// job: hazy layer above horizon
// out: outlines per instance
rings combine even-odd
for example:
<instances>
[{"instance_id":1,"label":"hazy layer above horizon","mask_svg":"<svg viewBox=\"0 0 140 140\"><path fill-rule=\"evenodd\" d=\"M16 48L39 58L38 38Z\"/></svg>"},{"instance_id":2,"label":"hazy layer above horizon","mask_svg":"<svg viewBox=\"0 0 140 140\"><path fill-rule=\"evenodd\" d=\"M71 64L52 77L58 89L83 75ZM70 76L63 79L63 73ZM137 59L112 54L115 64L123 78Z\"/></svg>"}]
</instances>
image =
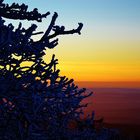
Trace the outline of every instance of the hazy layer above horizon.
<instances>
[{"instance_id":1,"label":"hazy layer above horizon","mask_svg":"<svg viewBox=\"0 0 140 140\"><path fill-rule=\"evenodd\" d=\"M93 81L77 81L75 82L78 86L79 84L79 87L94 88L129 88L127 89L132 88L140 88L140 81L97 81L99 82L95 81L97 82Z\"/></svg>"}]
</instances>

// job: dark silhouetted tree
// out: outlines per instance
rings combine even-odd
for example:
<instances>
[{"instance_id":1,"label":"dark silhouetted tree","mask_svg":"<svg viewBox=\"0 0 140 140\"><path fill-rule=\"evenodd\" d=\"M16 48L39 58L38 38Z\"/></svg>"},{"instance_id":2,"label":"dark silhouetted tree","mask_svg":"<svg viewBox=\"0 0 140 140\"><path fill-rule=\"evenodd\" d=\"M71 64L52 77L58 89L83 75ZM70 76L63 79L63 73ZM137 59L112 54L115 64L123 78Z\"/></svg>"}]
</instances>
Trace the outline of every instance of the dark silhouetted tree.
<instances>
[{"instance_id":1,"label":"dark silhouetted tree","mask_svg":"<svg viewBox=\"0 0 140 140\"><path fill-rule=\"evenodd\" d=\"M79 23L77 29L65 30L65 26L61 26L54 24L59 14L55 13L53 14L50 24L45 32L35 32L38 25L32 24L29 28L25 29L20 22L16 29L11 23L5 26L5 22L4 18L12 19L25 20L29 20L41 22L43 18L45 18L51 13L40 14L36 8L32 11L28 11L28 6L24 4L21 5L13 3L12 5L5 4L2 0L0 0L0 140L26 140L61 139L70 135L67 131L68 129L68 125L71 120L76 120L80 119L80 114L83 113L82 109L88 105L86 104L81 104L81 101L93 93L86 93L86 88L80 89L74 84L73 79L69 79L64 76L60 76L59 73L60 70L56 68L58 61L55 57L55 55L52 56L50 63L44 63L43 57L45 54L44 50L47 48L51 49L58 45L58 40L57 36L62 35L74 34L76 33L80 34L83 24ZM43 34L40 40L36 41L31 37L38 34ZM25 66L21 65L25 62L31 62L31 66Z\"/></svg>"}]
</instances>

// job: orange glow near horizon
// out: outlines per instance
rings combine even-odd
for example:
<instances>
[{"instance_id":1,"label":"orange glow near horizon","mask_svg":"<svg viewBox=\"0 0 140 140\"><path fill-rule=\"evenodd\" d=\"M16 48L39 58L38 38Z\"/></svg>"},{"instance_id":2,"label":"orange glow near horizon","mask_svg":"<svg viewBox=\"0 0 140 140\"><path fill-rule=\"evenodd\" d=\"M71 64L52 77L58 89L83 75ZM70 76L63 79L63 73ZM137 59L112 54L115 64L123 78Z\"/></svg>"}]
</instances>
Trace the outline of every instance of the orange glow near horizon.
<instances>
[{"instance_id":1,"label":"orange glow near horizon","mask_svg":"<svg viewBox=\"0 0 140 140\"><path fill-rule=\"evenodd\" d=\"M140 56L139 54L140 50L139 45L140 47L140 42L136 41L107 41L94 41L94 40L91 42L86 40L77 44L76 42L66 41L64 37L64 41L62 38L63 45L59 46L53 50L47 50L46 53L47 54L44 58L44 60L48 60L48 57L52 55L52 54L56 54L56 58L58 58L59 62L58 68L61 70L61 75L65 75L69 78L73 78L76 81L129 81L140 81ZM76 47L74 49L74 43Z\"/></svg>"},{"instance_id":2,"label":"orange glow near horizon","mask_svg":"<svg viewBox=\"0 0 140 140\"><path fill-rule=\"evenodd\" d=\"M91 81L93 82L82 81L78 82L80 81L75 81L76 84L80 87L92 88L92 89L97 88L101 89L99 88L128 88L128 89L130 88L133 89L131 88L138 89L140 88L140 81L109 81L111 82L103 81Z\"/></svg>"}]
</instances>

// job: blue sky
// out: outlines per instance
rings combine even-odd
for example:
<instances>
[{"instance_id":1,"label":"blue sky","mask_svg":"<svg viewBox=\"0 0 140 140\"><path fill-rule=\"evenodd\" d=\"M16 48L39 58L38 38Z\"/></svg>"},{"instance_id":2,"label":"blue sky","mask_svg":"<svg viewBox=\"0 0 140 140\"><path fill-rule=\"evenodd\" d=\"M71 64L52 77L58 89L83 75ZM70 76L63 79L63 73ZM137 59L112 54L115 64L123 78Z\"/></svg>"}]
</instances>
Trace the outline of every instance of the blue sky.
<instances>
[{"instance_id":1,"label":"blue sky","mask_svg":"<svg viewBox=\"0 0 140 140\"><path fill-rule=\"evenodd\" d=\"M24 2L25 3L29 5L29 9L34 9L32 8L36 7L42 12L50 11L53 15L53 12L58 12L59 16L57 23L66 25L66 27L75 27L77 24L77 22L83 22L85 26L84 29L85 32L89 32L89 34L96 34L96 30L98 35L99 31L98 33L98 28L101 28L101 30L109 30L108 28L108 27L112 28L110 30L116 30L113 28L120 28L121 30L120 26L128 28L124 30L129 30L133 32L132 30L138 30L134 28L139 28L140 22L140 1L138 0L72 0L68 1L64 0L51 0L53 1L45 0L40 0L42 1L34 0L24 0ZM4 1L10 3L14 2L21 3L23 2L23 0L6 0Z\"/></svg>"},{"instance_id":2,"label":"blue sky","mask_svg":"<svg viewBox=\"0 0 140 140\"><path fill-rule=\"evenodd\" d=\"M110 19L116 20L119 18L125 20L131 20L131 18L135 19L140 18L140 1L138 0L81 0L72 0L68 1L64 0L52 0L54 1L44 0L39 1L37 0L6 0L4 1L10 3L14 2L21 3L23 2L29 5L29 9L30 8L38 7L39 10L44 12L48 10L52 12L56 11L62 15L60 16L65 16L66 19L69 19L69 16L74 18L75 17L79 18L77 19L84 17L84 19L89 19L91 16L95 18L96 19L100 19L105 20L109 18Z\"/></svg>"},{"instance_id":3,"label":"blue sky","mask_svg":"<svg viewBox=\"0 0 140 140\"><path fill-rule=\"evenodd\" d=\"M124 81L127 80L140 81L140 30L140 0L66 0L23 0L5 0L5 2L12 3L12 2L21 3L23 2L28 5L30 10L37 7L43 14L47 11L51 11L51 15L41 23L37 23L39 30L45 31L54 12L56 11L59 15L57 22L58 25L65 25L67 29L72 29L77 27L77 22L82 22L84 25L81 36L76 35L63 37L60 37L59 44L51 53L55 53L59 61L62 72L63 73L78 80L84 79L86 78L91 81L94 80L120 80ZM30 22L24 21L23 24L26 27L35 22ZM16 25L18 24L17 20L12 22ZM90 67L87 73L87 65ZM8 21L7 23L12 21Z\"/></svg>"}]
</instances>

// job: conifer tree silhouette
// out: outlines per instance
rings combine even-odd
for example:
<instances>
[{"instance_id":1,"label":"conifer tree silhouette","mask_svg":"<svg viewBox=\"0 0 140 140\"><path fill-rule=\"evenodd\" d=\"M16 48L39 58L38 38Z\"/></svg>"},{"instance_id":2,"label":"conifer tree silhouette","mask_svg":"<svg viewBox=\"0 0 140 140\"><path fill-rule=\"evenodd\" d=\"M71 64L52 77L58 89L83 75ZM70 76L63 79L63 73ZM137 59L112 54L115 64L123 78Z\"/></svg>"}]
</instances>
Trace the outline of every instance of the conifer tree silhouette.
<instances>
[{"instance_id":1,"label":"conifer tree silhouette","mask_svg":"<svg viewBox=\"0 0 140 140\"><path fill-rule=\"evenodd\" d=\"M28 6L24 4L21 5L13 3L12 5L5 4L2 0L0 0L0 140L25 140L62 139L65 135L71 135L66 133L70 120L77 120L80 118L80 114L83 113L82 108L87 106L87 104L81 104L81 101L87 97L88 97L93 93L86 93L86 88L80 89L74 83L74 79L69 79L64 76L59 75L60 70L56 68L58 61L54 55L49 63L44 63L43 57L45 54L44 50L47 48L51 49L57 46L58 40L57 36L62 35L74 34L76 33L81 34L81 30L84 24L80 23L77 28L78 29L66 30L64 26L61 26L54 24L59 14L55 13L53 14L50 24L45 32L35 32L37 25L33 24L27 29L24 28L20 22L16 29L11 23L5 26L5 22L4 18L12 19L25 20L29 20L41 22L43 18L47 18L50 12L43 14L39 13L37 8L33 9L33 11L28 11ZM32 35L43 34L40 40L36 41L32 39ZM27 61L32 62L31 66L22 66L22 63L27 62Z\"/></svg>"}]
</instances>

